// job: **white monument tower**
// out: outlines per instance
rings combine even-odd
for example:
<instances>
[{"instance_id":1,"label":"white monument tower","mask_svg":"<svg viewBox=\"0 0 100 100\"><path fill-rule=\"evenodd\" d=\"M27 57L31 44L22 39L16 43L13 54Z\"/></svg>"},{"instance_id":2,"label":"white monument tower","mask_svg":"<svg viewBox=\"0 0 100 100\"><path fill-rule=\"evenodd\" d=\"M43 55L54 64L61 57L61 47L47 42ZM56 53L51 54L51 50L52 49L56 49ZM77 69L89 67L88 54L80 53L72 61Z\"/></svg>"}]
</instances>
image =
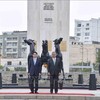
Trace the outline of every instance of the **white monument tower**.
<instances>
[{"instance_id":1,"label":"white monument tower","mask_svg":"<svg viewBox=\"0 0 100 100\"><path fill-rule=\"evenodd\" d=\"M37 45L36 46L36 51L40 54L41 54L42 48L42 40L48 40L49 46L49 52L52 53L50 52L54 51L54 45L53 40L54 40L61 37L63 38L63 40L60 46L62 54L63 54L64 71L67 72L69 72L69 12L70 0L28 0L28 39L33 39L35 40Z\"/></svg>"}]
</instances>

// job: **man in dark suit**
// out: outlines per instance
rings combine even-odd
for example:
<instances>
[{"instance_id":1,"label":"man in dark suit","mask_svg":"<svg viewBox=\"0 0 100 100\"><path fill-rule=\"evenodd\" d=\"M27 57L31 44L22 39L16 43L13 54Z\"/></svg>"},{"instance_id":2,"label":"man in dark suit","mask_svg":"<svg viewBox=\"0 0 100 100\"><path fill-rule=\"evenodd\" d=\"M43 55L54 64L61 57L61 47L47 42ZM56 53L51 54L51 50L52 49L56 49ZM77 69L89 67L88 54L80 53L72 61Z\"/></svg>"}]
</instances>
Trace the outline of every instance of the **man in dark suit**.
<instances>
[{"instance_id":1,"label":"man in dark suit","mask_svg":"<svg viewBox=\"0 0 100 100\"><path fill-rule=\"evenodd\" d=\"M50 75L50 93L53 93L53 88L55 88L55 93L58 93L58 78L61 72L62 66L61 67L61 62L59 58L56 58L56 52L52 52L52 56L51 57L48 61L48 75Z\"/></svg>"},{"instance_id":2,"label":"man in dark suit","mask_svg":"<svg viewBox=\"0 0 100 100\"><path fill-rule=\"evenodd\" d=\"M38 92L38 79L40 74L41 76L41 61L39 57L38 56L37 52L34 52L33 55L34 56L30 58L29 61L28 73L29 79L29 87L31 91L31 93L35 93L33 92L38 93L37 90ZM34 87L35 87L35 91L34 92ZM34 85L35 85L35 86L34 86Z\"/></svg>"}]
</instances>

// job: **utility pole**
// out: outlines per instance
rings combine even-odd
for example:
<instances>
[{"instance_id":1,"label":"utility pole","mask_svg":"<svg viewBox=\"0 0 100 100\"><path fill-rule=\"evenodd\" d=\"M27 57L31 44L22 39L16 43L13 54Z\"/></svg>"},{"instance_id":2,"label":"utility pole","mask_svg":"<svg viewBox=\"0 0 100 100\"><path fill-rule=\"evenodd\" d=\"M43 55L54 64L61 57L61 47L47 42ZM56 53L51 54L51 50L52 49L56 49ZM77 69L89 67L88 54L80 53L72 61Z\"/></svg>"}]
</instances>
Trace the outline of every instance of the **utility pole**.
<instances>
[{"instance_id":1,"label":"utility pole","mask_svg":"<svg viewBox=\"0 0 100 100\"><path fill-rule=\"evenodd\" d=\"M87 51L87 67L88 65L88 49L86 49Z\"/></svg>"},{"instance_id":2,"label":"utility pole","mask_svg":"<svg viewBox=\"0 0 100 100\"><path fill-rule=\"evenodd\" d=\"M84 50L83 46L83 42L82 45L82 67L83 67L83 48ZM82 68L82 69L83 69L83 68Z\"/></svg>"},{"instance_id":3,"label":"utility pole","mask_svg":"<svg viewBox=\"0 0 100 100\"><path fill-rule=\"evenodd\" d=\"M1 45L0 48L0 66L1 64L1 56L2 58L1 51Z\"/></svg>"}]
</instances>

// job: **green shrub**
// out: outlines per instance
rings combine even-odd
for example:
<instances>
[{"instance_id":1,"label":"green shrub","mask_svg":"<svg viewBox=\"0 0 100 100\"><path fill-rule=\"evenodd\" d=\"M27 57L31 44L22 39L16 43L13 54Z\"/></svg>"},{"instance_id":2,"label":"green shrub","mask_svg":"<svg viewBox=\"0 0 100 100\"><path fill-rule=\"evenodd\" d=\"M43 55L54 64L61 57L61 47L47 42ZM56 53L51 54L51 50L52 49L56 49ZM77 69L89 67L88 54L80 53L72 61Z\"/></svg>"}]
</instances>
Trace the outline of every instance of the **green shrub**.
<instances>
[{"instance_id":1,"label":"green shrub","mask_svg":"<svg viewBox=\"0 0 100 100\"><path fill-rule=\"evenodd\" d=\"M26 68L24 67L17 67L16 66L15 71L26 71Z\"/></svg>"}]
</instances>

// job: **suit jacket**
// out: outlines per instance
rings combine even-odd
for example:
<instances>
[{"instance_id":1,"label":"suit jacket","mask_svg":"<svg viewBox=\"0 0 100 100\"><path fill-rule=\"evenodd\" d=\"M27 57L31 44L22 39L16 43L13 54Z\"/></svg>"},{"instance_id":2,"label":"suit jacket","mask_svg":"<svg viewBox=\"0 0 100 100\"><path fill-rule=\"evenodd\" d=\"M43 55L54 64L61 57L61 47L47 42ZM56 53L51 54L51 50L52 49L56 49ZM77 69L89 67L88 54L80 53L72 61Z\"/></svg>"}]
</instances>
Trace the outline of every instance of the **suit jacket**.
<instances>
[{"instance_id":1,"label":"suit jacket","mask_svg":"<svg viewBox=\"0 0 100 100\"><path fill-rule=\"evenodd\" d=\"M34 61L32 56L29 60L28 73L30 73L31 76L39 76L39 73L41 73L41 62L40 58L37 58L36 63L34 65Z\"/></svg>"},{"instance_id":2,"label":"suit jacket","mask_svg":"<svg viewBox=\"0 0 100 100\"><path fill-rule=\"evenodd\" d=\"M58 58L56 58L56 60L55 65L53 59L51 57L48 61L48 71L50 74L51 75L58 75L61 71L62 67L61 64L61 60Z\"/></svg>"}]
</instances>

